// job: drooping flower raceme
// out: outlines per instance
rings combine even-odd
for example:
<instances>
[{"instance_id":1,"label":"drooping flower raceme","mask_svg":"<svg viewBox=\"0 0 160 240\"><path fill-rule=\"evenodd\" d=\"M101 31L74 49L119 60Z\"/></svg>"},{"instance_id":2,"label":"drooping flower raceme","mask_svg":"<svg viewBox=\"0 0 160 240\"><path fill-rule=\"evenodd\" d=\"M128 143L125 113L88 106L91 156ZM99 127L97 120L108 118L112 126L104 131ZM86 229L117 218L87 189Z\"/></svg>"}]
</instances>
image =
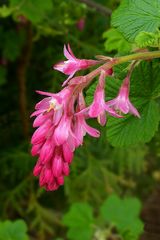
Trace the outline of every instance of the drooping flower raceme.
<instances>
[{"instance_id":1,"label":"drooping flower raceme","mask_svg":"<svg viewBox=\"0 0 160 240\"><path fill-rule=\"evenodd\" d=\"M85 116L78 117L74 116L74 110L75 98L73 94L73 86L68 86L60 92L56 94L42 92L38 91L39 95L40 94L48 96L45 98L36 105L36 111L31 115L37 117L34 121L33 126L38 128L34 133L32 137L31 142L33 145L31 152L33 156L40 156L34 169L34 175L39 176L39 180L40 186L45 187L49 191L58 189L58 187L64 183L64 176L67 176L69 173L69 166L72 161L73 157L73 153L76 147L83 144L83 138L86 133L94 137L99 137L100 135L99 131L91 127L87 124L85 120ZM79 97L78 104L79 106L82 98L82 92Z\"/></svg>"},{"instance_id":2,"label":"drooping flower raceme","mask_svg":"<svg viewBox=\"0 0 160 240\"><path fill-rule=\"evenodd\" d=\"M44 186L48 190L56 190L59 186L63 184L64 180L64 176L69 174L69 164L71 163L76 139L72 135L71 124L71 120L67 115L68 108L66 104L66 99L69 98L72 91L72 87L63 89L60 93L56 94L40 92L39 93L48 96L45 98L36 105L36 111L31 115L36 117L33 126L38 128L33 135L31 142L33 146L31 151L32 155L36 155L40 156L34 169L34 175L39 177L40 186ZM63 121L64 117L66 121L64 126ZM64 127L66 128L64 132ZM69 143L72 142L72 144Z\"/></svg>"},{"instance_id":3,"label":"drooping flower raceme","mask_svg":"<svg viewBox=\"0 0 160 240\"><path fill-rule=\"evenodd\" d=\"M69 75L69 76L65 82L64 81L63 86L67 84L67 83L74 75L77 71L84 69L86 69L91 66L95 65L99 63L99 61L94 60L80 59L76 58L71 49L69 43L68 46L68 50L65 44L64 47L64 56L69 60L60 62L59 63L54 65L53 68L64 73L64 74Z\"/></svg>"},{"instance_id":4,"label":"drooping flower raceme","mask_svg":"<svg viewBox=\"0 0 160 240\"><path fill-rule=\"evenodd\" d=\"M88 125L87 120L89 118L96 118L101 125L105 125L106 121L106 113L114 117L123 117L117 113L117 110L125 114L129 112L139 117L139 114L135 107L129 102L129 86L130 82L128 76L124 81L117 97L111 101L105 102L105 79L107 75L112 75L113 71L113 68L104 69L100 67L98 71L99 78L94 95L93 101L90 106L86 106L86 105L83 93L84 88L93 80L92 73L89 78L87 76L81 76L71 79L76 71L87 68L92 65L96 64L96 61L92 60L80 60L75 57L72 52L68 44L68 50L64 46L64 53L68 60L64 62L55 65L55 68L69 75L70 80L67 86L62 89L59 93L52 93L37 91L40 94L45 96L45 98L35 105L35 111L31 116L36 117L33 123L33 127L37 128L34 133L31 140L32 146L31 152L33 156L38 156L38 160L34 168L34 175L39 177L40 186L49 191L55 190L59 188L59 186L64 184L64 177L69 174L69 167L73 159L75 149L81 145L83 145L85 135L88 134L93 137L99 138L100 132L96 129Z\"/></svg>"},{"instance_id":5,"label":"drooping flower raceme","mask_svg":"<svg viewBox=\"0 0 160 240\"><path fill-rule=\"evenodd\" d=\"M130 83L130 78L128 75L124 80L120 88L118 95L115 99L111 100L106 103L106 106L112 108L112 109L120 112L125 114L130 113L136 116L136 117L140 117L140 115L136 108L133 106L129 99Z\"/></svg>"}]
</instances>

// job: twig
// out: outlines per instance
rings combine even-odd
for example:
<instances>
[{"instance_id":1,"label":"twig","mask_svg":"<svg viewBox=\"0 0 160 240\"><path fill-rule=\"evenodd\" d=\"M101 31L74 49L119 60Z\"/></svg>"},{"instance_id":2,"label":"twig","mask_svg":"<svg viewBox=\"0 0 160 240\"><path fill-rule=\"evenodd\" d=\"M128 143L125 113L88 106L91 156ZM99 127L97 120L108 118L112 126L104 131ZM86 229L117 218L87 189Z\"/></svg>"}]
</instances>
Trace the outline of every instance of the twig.
<instances>
[{"instance_id":1,"label":"twig","mask_svg":"<svg viewBox=\"0 0 160 240\"><path fill-rule=\"evenodd\" d=\"M112 10L102 5L91 0L78 0L83 3L84 3L88 6L95 9L97 11L106 16L110 16L112 14Z\"/></svg>"},{"instance_id":2,"label":"twig","mask_svg":"<svg viewBox=\"0 0 160 240\"><path fill-rule=\"evenodd\" d=\"M31 54L32 48L32 30L31 25L29 22L26 27L26 41L24 45L20 56L18 62L17 76L19 85L19 101L21 118L22 122L23 134L25 138L28 138L29 136L29 118L27 110L27 103L26 84L26 75L27 69L29 62Z\"/></svg>"}]
</instances>

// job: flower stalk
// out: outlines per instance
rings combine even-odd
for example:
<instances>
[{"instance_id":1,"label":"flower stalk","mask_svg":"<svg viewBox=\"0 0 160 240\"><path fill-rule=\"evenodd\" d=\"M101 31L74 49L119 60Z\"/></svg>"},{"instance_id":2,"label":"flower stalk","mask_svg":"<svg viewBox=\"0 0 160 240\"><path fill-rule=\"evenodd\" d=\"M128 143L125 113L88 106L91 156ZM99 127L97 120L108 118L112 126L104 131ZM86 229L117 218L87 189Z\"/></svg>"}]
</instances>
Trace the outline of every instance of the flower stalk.
<instances>
[{"instance_id":1,"label":"flower stalk","mask_svg":"<svg viewBox=\"0 0 160 240\"><path fill-rule=\"evenodd\" d=\"M92 80L94 78L99 75L102 69L105 70L107 70L113 67L113 66L121 64L129 61L138 60L145 60L149 59L160 58L160 51L154 51L150 52L141 52L129 55L118 57L113 58L109 61L108 57L106 57L106 59L107 63L105 63L101 66L84 76L87 78L86 82L87 82L86 86L88 86ZM103 60L105 60L105 56L101 56L103 57Z\"/></svg>"},{"instance_id":2,"label":"flower stalk","mask_svg":"<svg viewBox=\"0 0 160 240\"><path fill-rule=\"evenodd\" d=\"M39 185L49 191L54 191L64 184L64 177L69 175L69 168L73 158L75 149L82 145L86 134L96 138L100 137L100 132L88 124L86 120L90 118L96 118L99 123L103 126L107 123L107 115L117 118L123 118L125 114L129 113L139 118L140 118L140 113L129 100L130 86L130 79L132 72L138 61L148 59L156 58L160 57L160 51L146 52L141 52L130 55L113 58L102 56L101 55L100 60L84 59L77 58L73 53L69 44L68 47L64 46L64 56L68 59L53 66L55 69L69 76L63 84L63 88L58 94L38 91L38 93L45 96L35 107L35 112L31 115L37 118L33 121L33 127L37 128L32 137L31 142L33 146L31 152L33 156L37 156L39 157L33 172L35 176L39 176ZM127 75L123 81L116 98L106 102L105 97L105 92L106 76L113 74L113 66L129 61L131 62L129 70ZM97 75L99 78L94 94L92 103L88 106L86 105L83 91L92 81ZM76 72L102 63L102 62L106 62L85 76L73 77Z\"/></svg>"}]
</instances>

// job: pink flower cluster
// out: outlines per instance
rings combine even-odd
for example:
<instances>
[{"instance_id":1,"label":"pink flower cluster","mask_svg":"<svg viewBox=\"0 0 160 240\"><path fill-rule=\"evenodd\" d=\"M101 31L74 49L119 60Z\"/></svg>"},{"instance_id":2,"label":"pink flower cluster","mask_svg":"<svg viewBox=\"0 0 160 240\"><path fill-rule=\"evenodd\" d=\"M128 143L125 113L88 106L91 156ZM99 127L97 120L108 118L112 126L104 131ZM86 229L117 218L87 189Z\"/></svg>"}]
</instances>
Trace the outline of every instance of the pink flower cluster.
<instances>
[{"instance_id":1,"label":"pink flower cluster","mask_svg":"<svg viewBox=\"0 0 160 240\"><path fill-rule=\"evenodd\" d=\"M106 123L106 113L114 117L120 118L122 117L118 112L125 114L129 112L138 117L140 116L137 110L129 101L129 78L127 77L122 84L118 96L111 101L105 102L105 79L106 75L112 74L112 68L108 71L101 69L98 83L94 95L93 103L89 106L86 106L85 100L83 96L83 89L87 82L79 81L85 77L78 77L78 81L72 81L70 80L76 71L87 68L98 63L98 61L81 59L77 59L73 54L69 44L68 49L64 46L64 55L69 59L54 66L54 68L70 76L67 80L69 84L65 87L57 94L39 91L36 91L40 94L46 96L43 100L36 104L35 111L31 116L36 116L32 126L37 128L32 137L31 142L33 146L31 152L33 156L39 156L38 160L34 169L34 175L39 177L39 182L41 187L45 187L47 191L57 190L59 186L64 184L64 176L69 175L69 166L73 159L73 155L76 148L83 144L83 139L87 132L91 136L96 138L100 136L100 132L96 129L88 125L86 121L89 118L97 118L98 121L103 127Z\"/></svg>"}]
</instances>

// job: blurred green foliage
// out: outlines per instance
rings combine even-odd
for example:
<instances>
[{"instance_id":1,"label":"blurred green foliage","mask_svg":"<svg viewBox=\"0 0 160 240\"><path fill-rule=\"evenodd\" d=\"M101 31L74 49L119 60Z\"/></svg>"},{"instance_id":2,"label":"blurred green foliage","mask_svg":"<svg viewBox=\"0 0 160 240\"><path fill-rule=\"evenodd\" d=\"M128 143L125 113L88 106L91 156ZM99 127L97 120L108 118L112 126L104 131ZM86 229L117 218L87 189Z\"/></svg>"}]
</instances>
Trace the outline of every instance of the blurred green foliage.
<instances>
[{"instance_id":1,"label":"blurred green foliage","mask_svg":"<svg viewBox=\"0 0 160 240\"><path fill-rule=\"evenodd\" d=\"M34 108L35 103L41 99L34 90L59 91L65 78L62 74L51 70L53 64L64 58L62 50L64 43L70 43L76 56L80 58L91 58L99 54L112 56L116 54L120 55L134 50L135 46L134 39L136 38L137 46L142 47L140 36L132 35L137 20L128 32L129 25L125 28L123 22L125 17L123 5L115 11L112 21L115 28L110 28L110 16L105 16L98 10L92 8L77 0L1 0L0 5L0 100L1 104L0 113L0 159L1 163L0 174L0 239L5 240L62 240L66 239L79 240L105 240L110 237L117 237L114 239L136 240L142 229L142 224L139 218L140 208L139 198L142 203L160 181L160 141L159 132L155 133L159 124L159 61L140 63L132 74L131 98L136 106L140 108L142 118L139 122L131 116L121 120L108 119L108 128L101 128L101 138L97 141L86 136L84 146L77 150L71 168L71 174L65 181L65 185L56 192L47 192L39 188L37 179L32 176L32 170L36 160L30 154L30 137L32 133L32 120L28 117ZM127 72L128 65L114 67L114 76L107 78L106 90L108 100L115 97L121 83ZM96 2L114 10L119 4L120 0L97 0ZM95 88L94 83L86 92L88 103L92 101L93 92ZM76 26L81 17L85 20L85 25L82 31ZM147 38L144 47L152 47L154 41L148 42ZM127 218L123 218L127 207L128 211ZM147 32L151 34L148 28L139 30ZM23 219L26 223L21 220L13 221L13 222L5 220ZM132 14L128 13L132 21L134 21ZM141 97L139 103L135 97ZM97 125L92 120L91 125ZM125 8L128 1L124 1ZM143 143L151 139L150 143ZM153 21L150 15L149 22ZM131 10L136 8L131 5ZM123 29L118 25L123 24ZM111 145L117 145L116 149ZM117 195L109 195L116 192ZM118 195L126 198L119 198ZM159 26L156 21L155 26ZM26 233L28 228L28 238Z\"/></svg>"},{"instance_id":2,"label":"blurred green foliage","mask_svg":"<svg viewBox=\"0 0 160 240\"><path fill-rule=\"evenodd\" d=\"M7 240L27 240L30 238L27 235L26 230L27 232L27 227L24 221L22 220L18 220L13 222L9 221L0 222L0 239L2 240L6 239Z\"/></svg>"},{"instance_id":3,"label":"blurred green foliage","mask_svg":"<svg viewBox=\"0 0 160 240\"><path fill-rule=\"evenodd\" d=\"M83 203L74 203L68 213L65 214L63 218L63 222L69 229L67 233L68 238L72 240L76 239L79 240L83 239L86 240L92 239L94 234L94 239L107 239L113 236L117 239L121 239L130 240L136 240L140 234L143 230L143 223L139 220L139 216L141 207L139 200L135 198L129 198L121 199L116 195L110 195L105 201L97 210L99 211L98 216L96 212L96 219L93 215L93 210L89 204ZM80 232L80 234L76 233Z\"/></svg>"}]
</instances>

